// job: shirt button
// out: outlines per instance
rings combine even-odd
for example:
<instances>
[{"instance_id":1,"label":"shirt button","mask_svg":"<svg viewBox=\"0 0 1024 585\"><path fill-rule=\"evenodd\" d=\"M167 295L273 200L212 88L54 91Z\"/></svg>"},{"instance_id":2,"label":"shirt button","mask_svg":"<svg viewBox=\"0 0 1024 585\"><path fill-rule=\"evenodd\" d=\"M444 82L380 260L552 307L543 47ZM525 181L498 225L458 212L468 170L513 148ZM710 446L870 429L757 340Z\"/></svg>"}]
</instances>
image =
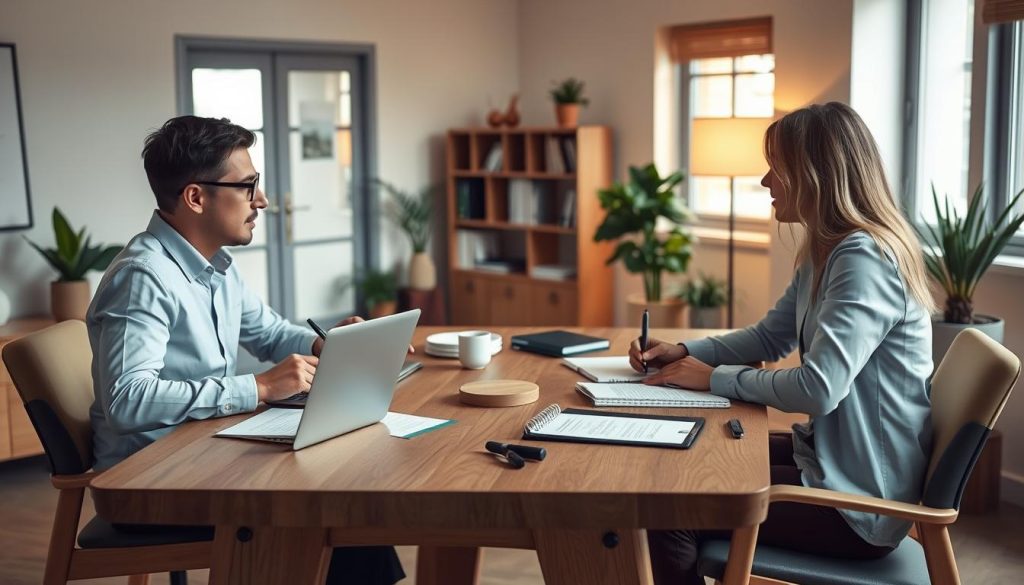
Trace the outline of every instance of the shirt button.
<instances>
[{"instance_id":1,"label":"shirt button","mask_svg":"<svg viewBox=\"0 0 1024 585\"><path fill-rule=\"evenodd\" d=\"M213 273L214 270L212 266L208 266L205 268L205 272L209 273Z\"/></svg>"},{"instance_id":2,"label":"shirt button","mask_svg":"<svg viewBox=\"0 0 1024 585\"><path fill-rule=\"evenodd\" d=\"M233 404L227 403L229 404L224 405L223 410L227 412L228 412L232 411L234 407Z\"/></svg>"}]
</instances>

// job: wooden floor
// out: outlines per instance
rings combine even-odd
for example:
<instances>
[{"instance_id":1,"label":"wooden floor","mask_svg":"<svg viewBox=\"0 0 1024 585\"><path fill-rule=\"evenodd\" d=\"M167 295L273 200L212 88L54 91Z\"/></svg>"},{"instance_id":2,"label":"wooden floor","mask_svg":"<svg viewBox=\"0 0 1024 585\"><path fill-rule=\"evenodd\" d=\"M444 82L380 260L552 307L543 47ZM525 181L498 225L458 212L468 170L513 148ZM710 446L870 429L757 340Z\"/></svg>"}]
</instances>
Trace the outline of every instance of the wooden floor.
<instances>
[{"instance_id":1,"label":"wooden floor","mask_svg":"<svg viewBox=\"0 0 1024 585\"><path fill-rule=\"evenodd\" d=\"M37 585L41 579L53 510L56 502L56 490L50 487L45 460L41 457L0 464L0 585ZM953 542L963 583L967 585L982 585L1019 584L1024 565L1024 508L1004 504L999 514L986 516L962 516L952 528ZM486 549L481 581L485 585L529 585L543 583L535 554L531 551ZM398 551L407 573L415 574L415 547L399 547ZM206 585L207 571L193 571L189 573L189 585ZM100 585L125 585L126 579L83 580L77 583ZM168 582L165 574L150 580L155 585L162 585ZM88 516L93 514L87 496ZM415 583L411 577L402 584Z\"/></svg>"}]
</instances>

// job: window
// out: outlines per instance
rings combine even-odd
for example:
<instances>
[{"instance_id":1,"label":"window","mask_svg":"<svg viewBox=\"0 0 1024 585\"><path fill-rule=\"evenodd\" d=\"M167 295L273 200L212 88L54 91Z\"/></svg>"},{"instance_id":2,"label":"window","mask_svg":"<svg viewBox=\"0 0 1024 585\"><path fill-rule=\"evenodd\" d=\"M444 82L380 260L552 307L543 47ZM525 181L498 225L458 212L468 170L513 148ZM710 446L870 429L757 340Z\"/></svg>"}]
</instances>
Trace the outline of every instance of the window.
<instances>
[{"instance_id":1,"label":"window","mask_svg":"<svg viewBox=\"0 0 1024 585\"><path fill-rule=\"evenodd\" d=\"M709 58L690 60L688 70L688 100L681 100L689 104L684 119L690 126L688 135L695 138L694 122L700 120L754 118L770 119L774 112L774 54L758 54L733 57ZM733 190L736 217L768 219L771 213L770 199L765 188L760 185L762 175L746 176L729 176L700 175L701 169L690 156L690 164L686 165L693 173L689 182L688 199L691 209L700 215L725 216L729 214L729 189ZM690 151L703 147L695 140ZM755 146L760 149L759 139Z\"/></svg>"},{"instance_id":2,"label":"window","mask_svg":"<svg viewBox=\"0 0 1024 585\"><path fill-rule=\"evenodd\" d=\"M1018 21L1011 23L998 25L993 36L996 44L996 60L992 69L995 74L990 86L996 94L996 101L999 105L994 120L992 168L994 172L991 178L993 211L1002 210L1015 195L1024 189L1024 22ZM1006 252L1024 256L1024 229L1020 229ZM1016 212L1024 212L1024 204L1018 202Z\"/></svg>"},{"instance_id":3,"label":"window","mask_svg":"<svg viewBox=\"0 0 1024 585\"><path fill-rule=\"evenodd\" d=\"M911 22L917 30L910 34L908 89L911 109L904 184L906 204L914 222L934 223L933 185L941 205L945 199L960 212L965 211L969 193L975 186L968 186L974 8L974 0L922 0L911 7Z\"/></svg>"}]
</instances>

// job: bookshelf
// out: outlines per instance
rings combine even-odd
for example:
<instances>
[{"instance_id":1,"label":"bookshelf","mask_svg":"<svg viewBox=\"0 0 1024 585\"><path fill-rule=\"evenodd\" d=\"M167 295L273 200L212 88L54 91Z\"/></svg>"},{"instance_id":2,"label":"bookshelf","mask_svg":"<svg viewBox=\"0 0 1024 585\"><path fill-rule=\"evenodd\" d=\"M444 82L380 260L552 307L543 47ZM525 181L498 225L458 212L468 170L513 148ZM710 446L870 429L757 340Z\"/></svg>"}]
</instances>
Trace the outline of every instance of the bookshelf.
<instances>
[{"instance_id":1,"label":"bookshelf","mask_svg":"<svg viewBox=\"0 0 1024 585\"><path fill-rule=\"evenodd\" d=\"M609 326L613 318L613 293L612 270L604 264L613 249L609 242L593 243L593 235L604 216L596 192L612 183L611 131L604 126L583 126L578 128L452 129L447 136L447 201L451 316L455 325Z\"/></svg>"}]
</instances>

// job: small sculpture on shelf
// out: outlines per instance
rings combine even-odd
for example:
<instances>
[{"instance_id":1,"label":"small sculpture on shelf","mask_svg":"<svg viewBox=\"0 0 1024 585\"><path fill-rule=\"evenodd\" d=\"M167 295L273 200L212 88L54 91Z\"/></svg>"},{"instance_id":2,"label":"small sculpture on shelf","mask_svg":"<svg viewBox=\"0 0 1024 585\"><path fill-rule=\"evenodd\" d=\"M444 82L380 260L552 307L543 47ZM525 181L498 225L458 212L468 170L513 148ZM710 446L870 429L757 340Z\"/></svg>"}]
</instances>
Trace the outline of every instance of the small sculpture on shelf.
<instances>
[{"instance_id":1,"label":"small sculpture on shelf","mask_svg":"<svg viewBox=\"0 0 1024 585\"><path fill-rule=\"evenodd\" d=\"M490 110L487 119L487 124L493 128L499 128L504 125L509 128L514 128L519 125L521 118L517 107L518 99L518 95L513 95L510 99L508 107L504 113L497 109Z\"/></svg>"}]
</instances>

